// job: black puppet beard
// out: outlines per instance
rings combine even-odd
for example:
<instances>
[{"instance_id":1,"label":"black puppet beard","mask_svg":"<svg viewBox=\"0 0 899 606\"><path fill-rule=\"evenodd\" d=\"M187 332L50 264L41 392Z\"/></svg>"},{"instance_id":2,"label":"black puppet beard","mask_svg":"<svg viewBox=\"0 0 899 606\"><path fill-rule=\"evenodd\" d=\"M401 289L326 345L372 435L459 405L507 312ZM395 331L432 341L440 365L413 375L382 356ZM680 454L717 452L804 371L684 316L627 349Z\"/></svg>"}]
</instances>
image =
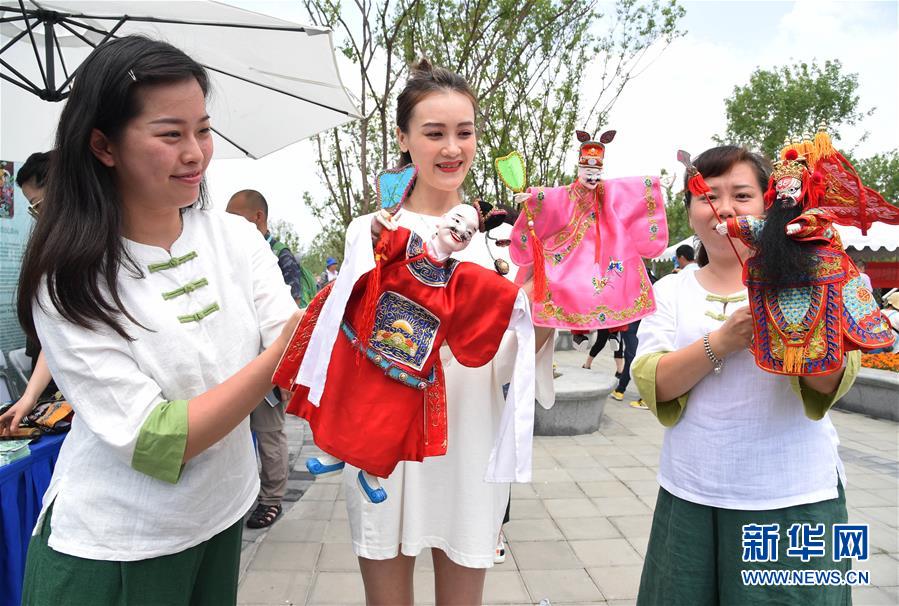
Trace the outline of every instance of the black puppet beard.
<instances>
[{"instance_id":1,"label":"black puppet beard","mask_svg":"<svg viewBox=\"0 0 899 606\"><path fill-rule=\"evenodd\" d=\"M763 274L762 278L770 287L779 288L807 284L815 260L813 245L801 243L786 235L786 225L802 213L801 205L786 207L776 200L766 215L765 224L758 238L758 247L761 254L761 267Z\"/></svg>"}]
</instances>

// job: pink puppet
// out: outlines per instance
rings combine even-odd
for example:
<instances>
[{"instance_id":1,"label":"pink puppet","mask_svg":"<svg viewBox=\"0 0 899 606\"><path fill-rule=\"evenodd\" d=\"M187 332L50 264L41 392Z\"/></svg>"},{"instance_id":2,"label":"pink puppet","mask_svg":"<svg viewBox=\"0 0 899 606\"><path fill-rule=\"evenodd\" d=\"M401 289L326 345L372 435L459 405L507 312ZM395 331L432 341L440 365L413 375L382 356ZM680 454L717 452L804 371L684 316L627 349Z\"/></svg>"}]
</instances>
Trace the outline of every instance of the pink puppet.
<instances>
[{"instance_id":1,"label":"pink puppet","mask_svg":"<svg viewBox=\"0 0 899 606\"><path fill-rule=\"evenodd\" d=\"M589 330L626 325L654 312L655 302L650 280L641 258L657 257L667 246L667 223L659 179L653 176L629 177L607 180L601 178L605 147L614 137L616 131L607 131L595 142L585 131L577 131L580 147L577 182L559 187L533 187L515 196L523 209L513 229L510 252L512 261L520 267L515 281L521 284L534 277L533 316L535 325L582 330Z\"/></svg>"}]
</instances>

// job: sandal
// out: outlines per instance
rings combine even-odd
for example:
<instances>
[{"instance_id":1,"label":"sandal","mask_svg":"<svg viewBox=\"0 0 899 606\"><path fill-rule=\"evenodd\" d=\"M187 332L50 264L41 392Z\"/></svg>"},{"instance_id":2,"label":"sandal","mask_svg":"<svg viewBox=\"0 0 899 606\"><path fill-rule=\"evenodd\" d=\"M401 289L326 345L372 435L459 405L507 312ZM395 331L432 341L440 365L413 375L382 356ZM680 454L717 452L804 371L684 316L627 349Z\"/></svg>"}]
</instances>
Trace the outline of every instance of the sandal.
<instances>
[{"instance_id":1,"label":"sandal","mask_svg":"<svg viewBox=\"0 0 899 606\"><path fill-rule=\"evenodd\" d=\"M282 505L265 505L260 503L250 515L246 523L247 527L253 529L265 528L272 525L280 516L282 512Z\"/></svg>"}]
</instances>

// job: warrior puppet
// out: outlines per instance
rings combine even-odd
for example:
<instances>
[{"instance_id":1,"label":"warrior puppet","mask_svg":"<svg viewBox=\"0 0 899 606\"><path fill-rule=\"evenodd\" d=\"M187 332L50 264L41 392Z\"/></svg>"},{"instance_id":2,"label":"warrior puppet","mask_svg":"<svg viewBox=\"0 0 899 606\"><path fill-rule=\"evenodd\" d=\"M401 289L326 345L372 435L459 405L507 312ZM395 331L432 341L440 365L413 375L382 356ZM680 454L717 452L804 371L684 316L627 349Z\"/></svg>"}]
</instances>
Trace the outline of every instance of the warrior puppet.
<instances>
[{"instance_id":1,"label":"warrior puppet","mask_svg":"<svg viewBox=\"0 0 899 606\"><path fill-rule=\"evenodd\" d=\"M487 473L487 481L529 481L530 471L529 448L523 448L520 442L531 438L534 409L534 333L518 288L505 278L474 263L458 262L449 256L467 246L474 232L488 229L503 218L486 203L458 205L443 217L435 238L427 242L414 233L396 225L390 213L380 212L370 219L363 216L352 223L347 234L347 255L337 281L313 300L288 347L274 377L276 384L295 392L287 411L309 420L316 445L328 454L307 461L308 470L317 475L340 471L347 462L359 468L358 483L367 500L377 503L388 498L378 479L388 477L398 462L445 454L448 447L446 398L440 349L445 343L458 363L473 367L482 366L494 357L507 330L515 331L519 350L498 440ZM356 261L364 257L353 248L371 248L375 239L374 267L360 267Z\"/></svg>"},{"instance_id":2,"label":"warrior puppet","mask_svg":"<svg viewBox=\"0 0 899 606\"><path fill-rule=\"evenodd\" d=\"M660 255L667 245L667 225L659 179L651 176L602 179L605 146L614 139L615 131L606 131L595 141L585 131L576 131L580 144L577 181L569 185L558 187L533 187L514 196L523 209L512 231L511 258L520 268L515 281L521 285L533 277L533 317L536 325L581 330L588 330L626 325L654 312L655 303L650 281L642 260ZM517 153L497 160L497 168L502 178L505 163Z\"/></svg>"},{"instance_id":3,"label":"warrior puppet","mask_svg":"<svg viewBox=\"0 0 899 606\"><path fill-rule=\"evenodd\" d=\"M852 217L850 199L837 193L846 191L838 185L847 182L846 162L839 175L834 170L834 154L825 133L818 133L818 154L810 137L790 145L784 150L770 178L765 197L765 217L742 216L729 218L716 227L720 234L738 238L755 252L744 266L744 282L748 288L754 323L753 353L758 366L772 373L801 376L827 374L841 369L845 352L856 349L866 350L889 346L893 340L889 325L879 310L872 294L862 283L858 270L845 252L833 222L837 220L831 208L839 204L845 217ZM692 175L688 186L694 195L705 195L709 190L689 161L689 156L682 151L680 157ZM869 220L879 214L875 191L867 190L872 195L865 215ZM866 191L855 175L855 195ZM831 168L815 169L829 162Z\"/></svg>"}]
</instances>

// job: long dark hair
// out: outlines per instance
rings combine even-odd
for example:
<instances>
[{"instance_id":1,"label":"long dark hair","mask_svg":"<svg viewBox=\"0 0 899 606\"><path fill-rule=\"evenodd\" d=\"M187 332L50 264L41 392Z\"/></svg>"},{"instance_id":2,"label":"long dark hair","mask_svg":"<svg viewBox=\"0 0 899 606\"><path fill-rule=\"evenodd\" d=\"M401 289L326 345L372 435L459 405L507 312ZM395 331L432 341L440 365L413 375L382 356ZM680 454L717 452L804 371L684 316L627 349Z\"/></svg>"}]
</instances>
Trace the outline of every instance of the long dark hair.
<instances>
[{"instance_id":1,"label":"long dark hair","mask_svg":"<svg viewBox=\"0 0 899 606\"><path fill-rule=\"evenodd\" d=\"M421 58L410 67L410 74L405 86L397 98L396 124L403 133L408 133L409 122L414 108L423 99L434 92L456 92L464 95L471 100L476 115L478 110L477 98L464 78L456 73L444 68L434 66L425 58ZM400 159L400 167L412 163L411 155L407 152L401 152Z\"/></svg>"},{"instance_id":2,"label":"long dark hair","mask_svg":"<svg viewBox=\"0 0 899 606\"><path fill-rule=\"evenodd\" d=\"M705 178L716 177L724 174L731 170L736 164L744 162L750 165L756 177L762 192L766 191L769 175L772 169L770 162L761 155L750 151L743 147L730 145L725 145L708 149L693 159L693 164L696 168ZM707 265L709 261L707 252L700 242L696 257L697 264L701 267ZM692 195L687 187L688 175L684 175L684 203L689 214Z\"/></svg>"},{"instance_id":3,"label":"long dark hair","mask_svg":"<svg viewBox=\"0 0 899 606\"><path fill-rule=\"evenodd\" d=\"M121 238L121 196L116 185L114 171L99 162L89 148L91 133L96 128L113 142L120 136L128 122L141 113L139 93L143 87L195 79L206 96L209 86L207 74L201 65L170 44L138 36L130 36L110 41L96 48L78 68L71 94L61 114L56 136L56 152L49 171L46 196L41 215L29 241L23 261L18 292L18 318L25 331L35 337L32 307L45 277L51 304L67 321L92 330L98 323L108 325L124 338L131 339L120 323L122 315L137 323L124 307L118 291L118 271L124 265L140 276L142 272L128 255ZM201 186L200 199L192 206L205 207L205 187Z\"/></svg>"}]
</instances>

